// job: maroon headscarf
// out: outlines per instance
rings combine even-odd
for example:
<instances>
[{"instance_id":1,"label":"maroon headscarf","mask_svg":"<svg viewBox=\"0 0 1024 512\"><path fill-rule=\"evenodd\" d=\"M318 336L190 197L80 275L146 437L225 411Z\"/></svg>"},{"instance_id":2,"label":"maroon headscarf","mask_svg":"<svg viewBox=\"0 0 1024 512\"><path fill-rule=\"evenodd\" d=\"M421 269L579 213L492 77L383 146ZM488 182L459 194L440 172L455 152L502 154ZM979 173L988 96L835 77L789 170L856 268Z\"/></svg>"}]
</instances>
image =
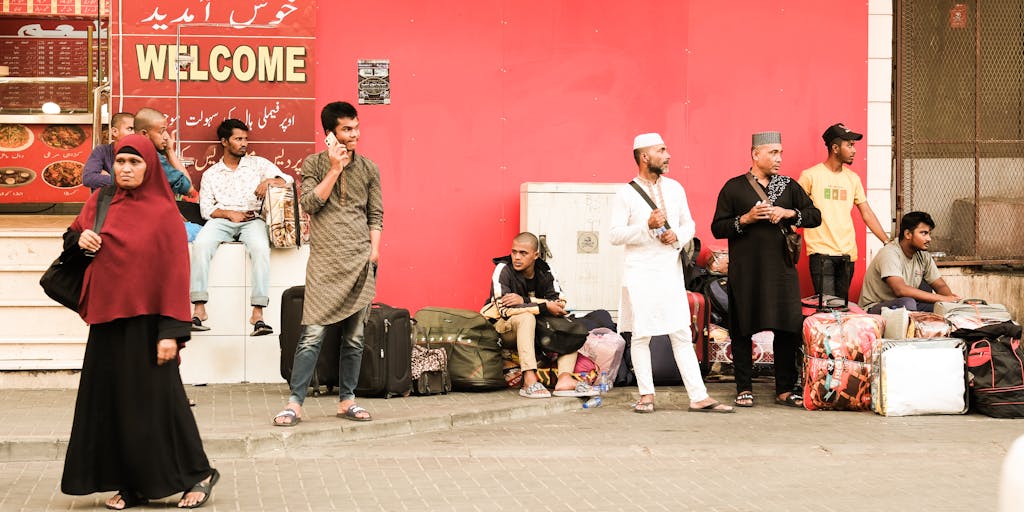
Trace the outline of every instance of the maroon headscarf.
<instances>
[{"instance_id":1,"label":"maroon headscarf","mask_svg":"<svg viewBox=\"0 0 1024 512\"><path fill-rule=\"evenodd\" d=\"M153 143L143 135L128 135L115 144L115 156L125 148L133 148L146 162L145 176L140 186L132 190L118 188L113 197L107 215L100 231L101 247L85 273L79 312L82 318L90 325L143 315L162 315L185 321L190 321L189 290L190 268L185 228ZM93 227L99 194L95 193L89 199L70 228L80 232Z\"/></svg>"}]
</instances>

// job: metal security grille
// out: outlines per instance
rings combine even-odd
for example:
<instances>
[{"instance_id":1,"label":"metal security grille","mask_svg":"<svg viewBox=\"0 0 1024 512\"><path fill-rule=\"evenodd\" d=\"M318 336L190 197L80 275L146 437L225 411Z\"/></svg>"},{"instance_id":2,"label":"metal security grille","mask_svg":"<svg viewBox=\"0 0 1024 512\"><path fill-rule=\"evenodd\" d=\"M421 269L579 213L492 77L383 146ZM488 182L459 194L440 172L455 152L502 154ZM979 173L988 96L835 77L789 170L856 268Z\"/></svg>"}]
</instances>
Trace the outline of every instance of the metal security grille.
<instances>
[{"instance_id":1,"label":"metal security grille","mask_svg":"<svg viewBox=\"0 0 1024 512\"><path fill-rule=\"evenodd\" d=\"M937 224L930 251L945 252L944 261L954 264L1024 263L1024 72L1024 2L1017 0L899 0L896 19L896 117L897 207L900 214L916 210L930 213Z\"/></svg>"}]
</instances>

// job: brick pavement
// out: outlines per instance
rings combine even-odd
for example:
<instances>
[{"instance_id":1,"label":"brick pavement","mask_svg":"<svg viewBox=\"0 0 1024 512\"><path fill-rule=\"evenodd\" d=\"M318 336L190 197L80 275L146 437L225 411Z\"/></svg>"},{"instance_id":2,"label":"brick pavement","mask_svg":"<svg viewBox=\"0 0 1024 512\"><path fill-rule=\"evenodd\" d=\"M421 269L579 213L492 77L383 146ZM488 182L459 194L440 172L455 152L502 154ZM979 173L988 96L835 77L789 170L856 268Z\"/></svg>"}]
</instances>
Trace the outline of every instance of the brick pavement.
<instances>
[{"instance_id":1,"label":"brick pavement","mask_svg":"<svg viewBox=\"0 0 1024 512\"><path fill-rule=\"evenodd\" d=\"M899 418L883 418L868 413L810 412L763 404L771 391L766 383L754 386L762 403L733 415L687 413L685 394L678 388L659 389L657 413L643 416L630 413L623 404L635 388L618 391L608 407L582 411L574 400L526 401L506 392L370 402L379 421L395 419L402 414L455 414L491 402L531 408L517 415L492 411L474 421L436 429L401 435L347 437L333 417L334 398L310 399L309 420L290 432L320 425L333 426L305 443L212 457L224 476L207 510L562 510L843 511L920 509L929 511L994 510L999 465L1012 440L1024 433L1024 422L972 415ZM0 510L79 510L101 506L104 496L70 497L59 494L60 460L0 462ZM189 393L201 402L196 412L206 438L211 428L263 431L285 392L284 385L191 388ZM61 418L14 419L20 428L4 425L3 440L14 430L30 435L58 433L70 425L70 410ZM52 400L47 411L58 412L61 392L39 392L31 398ZM710 384L711 395L723 400L732 394L731 384ZM0 401L8 412L12 403L28 404L5 396Z\"/></svg>"}]
</instances>

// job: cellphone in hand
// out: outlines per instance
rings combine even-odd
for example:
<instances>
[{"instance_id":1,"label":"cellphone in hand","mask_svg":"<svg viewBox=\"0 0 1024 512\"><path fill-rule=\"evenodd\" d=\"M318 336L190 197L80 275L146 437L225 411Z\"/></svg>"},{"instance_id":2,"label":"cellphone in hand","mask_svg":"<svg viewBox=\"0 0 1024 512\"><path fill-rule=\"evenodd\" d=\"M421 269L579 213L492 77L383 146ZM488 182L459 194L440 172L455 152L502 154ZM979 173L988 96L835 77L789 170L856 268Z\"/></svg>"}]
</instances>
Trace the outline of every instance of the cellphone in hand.
<instances>
[{"instance_id":1,"label":"cellphone in hand","mask_svg":"<svg viewBox=\"0 0 1024 512\"><path fill-rule=\"evenodd\" d=\"M325 139L325 143L329 149L335 145L339 142L334 132L330 132L326 137Z\"/></svg>"}]
</instances>

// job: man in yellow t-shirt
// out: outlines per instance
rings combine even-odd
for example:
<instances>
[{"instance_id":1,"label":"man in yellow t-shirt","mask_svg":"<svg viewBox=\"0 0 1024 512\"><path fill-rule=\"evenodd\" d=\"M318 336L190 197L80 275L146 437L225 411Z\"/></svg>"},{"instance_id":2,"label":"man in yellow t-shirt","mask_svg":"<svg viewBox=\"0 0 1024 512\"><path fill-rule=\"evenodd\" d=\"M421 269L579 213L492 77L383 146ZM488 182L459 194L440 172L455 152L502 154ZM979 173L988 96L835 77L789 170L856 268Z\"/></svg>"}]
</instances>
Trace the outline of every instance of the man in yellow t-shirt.
<instances>
[{"instance_id":1,"label":"man in yellow t-shirt","mask_svg":"<svg viewBox=\"0 0 1024 512\"><path fill-rule=\"evenodd\" d=\"M815 292L847 297L853 273L853 264L857 257L856 233L850 211L856 206L865 224L884 245L889 238L867 201L861 179L846 166L852 164L856 153L855 142L862 139L862 134L853 132L840 123L828 127L822 137L829 152L827 160L803 171L798 181L823 216L820 227L805 229L804 235ZM829 287L823 278L829 274L834 277L834 285Z\"/></svg>"}]
</instances>

